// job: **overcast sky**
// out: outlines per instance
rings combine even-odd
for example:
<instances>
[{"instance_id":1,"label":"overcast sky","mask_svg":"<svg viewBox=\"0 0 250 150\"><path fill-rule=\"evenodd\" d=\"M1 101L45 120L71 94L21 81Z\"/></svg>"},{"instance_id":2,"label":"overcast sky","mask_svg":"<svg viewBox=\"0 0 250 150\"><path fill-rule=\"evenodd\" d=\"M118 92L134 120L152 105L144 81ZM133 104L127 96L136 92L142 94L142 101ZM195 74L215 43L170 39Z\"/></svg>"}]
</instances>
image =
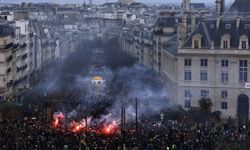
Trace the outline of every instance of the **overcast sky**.
<instances>
[{"instance_id":1,"label":"overcast sky","mask_svg":"<svg viewBox=\"0 0 250 150\"><path fill-rule=\"evenodd\" d=\"M0 4L1 2L4 3L13 3L30 2L36 3L39 2L45 2L62 3L60 4L65 3L82 3L85 1L83 0L0 0ZM137 2L152 3L150 4L155 3L180 3L183 1L181 0L136 0ZM92 0L94 4L95 3L100 4L100 3L111 2L118 1L116 0ZM215 0L191 0L191 2L199 2L210 3L210 4L215 2ZM234 0L226 0L227 3L230 3ZM86 2L87 4L89 0L85 0Z\"/></svg>"}]
</instances>

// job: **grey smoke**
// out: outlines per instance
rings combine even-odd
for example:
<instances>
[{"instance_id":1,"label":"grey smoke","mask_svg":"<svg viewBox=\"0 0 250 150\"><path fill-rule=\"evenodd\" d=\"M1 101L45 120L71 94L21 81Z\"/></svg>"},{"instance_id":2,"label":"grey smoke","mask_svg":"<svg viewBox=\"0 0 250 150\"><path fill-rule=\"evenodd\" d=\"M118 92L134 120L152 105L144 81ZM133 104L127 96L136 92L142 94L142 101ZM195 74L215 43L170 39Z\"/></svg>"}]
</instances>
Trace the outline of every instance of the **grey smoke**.
<instances>
[{"instance_id":1,"label":"grey smoke","mask_svg":"<svg viewBox=\"0 0 250 150\"><path fill-rule=\"evenodd\" d=\"M122 82L123 84L121 91L116 97L116 99L112 106L111 105L110 112L114 115L113 118L120 118L121 107L125 105L126 113L126 117L127 121L132 121L135 117L135 99L138 98L138 117L152 116L161 112L171 107L172 103L168 100L167 92L159 76L155 74L150 70L146 67L141 65L135 65L131 67L124 67L117 70L114 74L118 81L115 82Z\"/></svg>"},{"instance_id":2,"label":"grey smoke","mask_svg":"<svg viewBox=\"0 0 250 150\"><path fill-rule=\"evenodd\" d=\"M44 83L40 85L41 89L46 91L48 95L56 91L63 92L73 92L78 91L82 92L81 102L84 105L85 96L93 94L93 89L90 80L92 77L97 75L101 76L112 84L107 86L107 91L117 90L114 97L114 101L106 113L101 116L97 122L119 120L120 118L121 107L124 106L126 110L126 121L134 121L135 115L135 98L138 98L138 114L140 118L152 116L156 115L172 106L171 102L168 98L167 91L162 82L160 76L155 73L146 66L136 64L135 58L132 57L121 51L116 41L110 41L106 43L102 43L94 41L90 42L84 42L75 53L71 55L62 62L54 66L49 70L47 72L47 76ZM104 49L105 53L106 65L105 69L98 73L92 72L90 67L91 63L90 54L90 50L96 47L100 47ZM68 115L73 118L77 117L80 107L76 108L71 108L71 112L68 112ZM68 110L62 104L59 110L63 111ZM111 113L111 116L108 114Z\"/></svg>"}]
</instances>

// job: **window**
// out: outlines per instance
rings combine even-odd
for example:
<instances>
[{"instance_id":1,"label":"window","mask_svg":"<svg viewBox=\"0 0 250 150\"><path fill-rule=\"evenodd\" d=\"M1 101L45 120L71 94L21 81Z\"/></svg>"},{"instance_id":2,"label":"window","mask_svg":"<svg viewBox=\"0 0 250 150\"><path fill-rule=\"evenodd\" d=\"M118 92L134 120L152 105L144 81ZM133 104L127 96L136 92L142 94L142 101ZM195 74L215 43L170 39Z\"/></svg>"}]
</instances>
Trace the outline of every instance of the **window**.
<instances>
[{"instance_id":1,"label":"window","mask_svg":"<svg viewBox=\"0 0 250 150\"><path fill-rule=\"evenodd\" d=\"M231 36L228 34L223 34L225 35L221 36L220 48L223 49L229 49L230 47L230 42Z\"/></svg>"},{"instance_id":2,"label":"window","mask_svg":"<svg viewBox=\"0 0 250 150\"><path fill-rule=\"evenodd\" d=\"M194 48L197 49L199 48L199 41L198 40L194 40Z\"/></svg>"},{"instance_id":3,"label":"window","mask_svg":"<svg viewBox=\"0 0 250 150\"><path fill-rule=\"evenodd\" d=\"M227 108L227 102L221 102L221 109L222 109L226 110Z\"/></svg>"},{"instance_id":4,"label":"window","mask_svg":"<svg viewBox=\"0 0 250 150\"><path fill-rule=\"evenodd\" d=\"M191 70L185 70L184 73L184 80L186 81L190 81L191 79Z\"/></svg>"},{"instance_id":5,"label":"window","mask_svg":"<svg viewBox=\"0 0 250 150\"><path fill-rule=\"evenodd\" d=\"M223 42L223 48L226 49L228 48L228 42L229 41L225 40Z\"/></svg>"},{"instance_id":6,"label":"window","mask_svg":"<svg viewBox=\"0 0 250 150\"><path fill-rule=\"evenodd\" d=\"M231 24L226 24L225 27L225 29L231 29Z\"/></svg>"},{"instance_id":7,"label":"window","mask_svg":"<svg viewBox=\"0 0 250 150\"><path fill-rule=\"evenodd\" d=\"M242 48L243 50L247 49L247 42L246 41L242 41Z\"/></svg>"},{"instance_id":8,"label":"window","mask_svg":"<svg viewBox=\"0 0 250 150\"><path fill-rule=\"evenodd\" d=\"M185 60L184 58L184 66L191 66L192 64L192 60L190 58L186 58Z\"/></svg>"},{"instance_id":9,"label":"window","mask_svg":"<svg viewBox=\"0 0 250 150\"><path fill-rule=\"evenodd\" d=\"M245 24L244 29L250 29L250 24Z\"/></svg>"},{"instance_id":10,"label":"window","mask_svg":"<svg viewBox=\"0 0 250 150\"><path fill-rule=\"evenodd\" d=\"M203 81L207 81L208 79L208 75L207 70L201 70L200 73L200 80Z\"/></svg>"},{"instance_id":11,"label":"window","mask_svg":"<svg viewBox=\"0 0 250 150\"><path fill-rule=\"evenodd\" d=\"M242 81L247 82L247 77L248 65L247 67L248 61L246 60L240 60L239 67L239 81Z\"/></svg>"},{"instance_id":12,"label":"window","mask_svg":"<svg viewBox=\"0 0 250 150\"><path fill-rule=\"evenodd\" d=\"M185 107L186 108L190 108L191 106L191 101L189 100L185 100L184 108Z\"/></svg>"},{"instance_id":13,"label":"window","mask_svg":"<svg viewBox=\"0 0 250 150\"><path fill-rule=\"evenodd\" d=\"M209 97L209 90L201 90L201 97L207 97L205 98Z\"/></svg>"},{"instance_id":14,"label":"window","mask_svg":"<svg viewBox=\"0 0 250 150\"><path fill-rule=\"evenodd\" d=\"M222 60L221 62L221 66L224 67L228 67L228 60Z\"/></svg>"},{"instance_id":15,"label":"window","mask_svg":"<svg viewBox=\"0 0 250 150\"><path fill-rule=\"evenodd\" d=\"M227 99L228 94L227 91L223 90L225 91L221 91L221 98L223 99Z\"/></svg>"},{"instance_id":16,"label":"window","mask_svg":"<svg viewBox=\"0 0 250 150\"><path fill-rule=\"evenodd\" d=\"M189 98L193 95L191 95L191 90L189 89L185 89L185 93L184 96L185 98Z\"/></svg>"},{"instance_id":17,"label":"window","mask_svg":"<svg viewBox=\"0 0 250 150\"><path fill-rule=\"evenodd\" d=\"M226 71L222 71L221 74L221 81L224 82L228 82L228 72Z\"/></svg>"},{"instance_id":18,"label":"window","mask_svg":"<svg viewBox=\"0 0 250 150\"><path fill-rule=\"evenodd\" d=\"M200 66L206 67L208 64L207 63L207 59L201 59L200 64Z\"/></svg>"}]
</instances>

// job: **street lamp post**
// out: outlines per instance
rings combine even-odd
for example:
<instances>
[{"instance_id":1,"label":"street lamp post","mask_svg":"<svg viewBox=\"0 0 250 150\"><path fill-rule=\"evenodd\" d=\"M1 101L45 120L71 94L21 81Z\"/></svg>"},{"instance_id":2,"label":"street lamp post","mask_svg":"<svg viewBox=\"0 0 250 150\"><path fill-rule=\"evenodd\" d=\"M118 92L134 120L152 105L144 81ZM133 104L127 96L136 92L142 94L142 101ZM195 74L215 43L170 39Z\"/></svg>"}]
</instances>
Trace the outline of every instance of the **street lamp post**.
<instances>
[{"instance_id":1,"label":"street lamp post","mask_svg":"<svg viewBox=\"0 0 250 150\"><path fill-rule=\"evenodd\" d=\"M125 146L126 148L125 143L125 132L124 128L125 124L125 109L124 105L122 105L121 110L121 128L122 142L122 149L125 150L126 149Z\"/></svg>"},{"instance_id":2,"label":"street lamp post","mask_svg":"<svg viewBox=\"0 0 250 150\"><path fill-rule=\"evenodd\" d=\"M138 100L136 96L135 103L135 107L136 117L135 115L136 119L135 117L136 121L135 119L136 123L136 138L137 146L139 146L139 140L138 127Z\"/></svg>"}]
</instances>

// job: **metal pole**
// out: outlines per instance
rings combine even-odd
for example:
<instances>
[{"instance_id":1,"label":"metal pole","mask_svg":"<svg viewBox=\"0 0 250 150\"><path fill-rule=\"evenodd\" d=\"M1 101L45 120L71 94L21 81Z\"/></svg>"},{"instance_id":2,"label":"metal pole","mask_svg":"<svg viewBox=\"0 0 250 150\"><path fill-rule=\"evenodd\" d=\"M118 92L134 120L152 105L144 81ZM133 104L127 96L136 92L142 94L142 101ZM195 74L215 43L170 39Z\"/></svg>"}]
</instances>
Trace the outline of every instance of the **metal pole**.
<instances>
[{"instance_id":1,"label":"metal pole","mask_svg":"<svg viewBox=\"0 0 250 150\"><path fill-rule=\"evenodd\" d=\"M126 148L125 141L125 131L124 126L125 128L125 121L126 123L125 119L126 121L125 115L126 117L125 112L125 107L123 107L123 150L127 149Z\"/></svg>"},{"instance_id":2,"label":"metal pole","mask_svg":"<svg viewBox=\"0 0 250 150\"><path fill-rule=\"evenodd\" d=\"M136 116L135 120L136 118L136 135L137 145L139 145L138 132L138 101L137 96L135 100L136 100L135 106Z\"/></svg>"},{"instance_id":3,"label":"metal pole","mask_svg":"<svg viewBox=\"0 0 250 150\"><path fill-rule=\"evenodd\" d=\"M121 128L122 142L122 149L125 150L125 132L124 128L125 124L125 109L123 105L121 108Z\"/></svg>"},{"instance_id":4,"label":"metal pole","mask_svg":"<svg viewBox=\"0 0 250 150\"><path fill-rule=\"evenodd\" d=\"M36 73L34 72L33 71L32 82L32 88L33 100L34 100L35 96L34 92L35 94L34 87L35 83L34 82L35 78L34 80L35 76L33 75Z\"/></svg>"},{"instance_id":5,"label":"metal pole","mask_svg":"<svg viewBox=\"0 0 250 150\"><path fill-rule=\"evenodd\" d=\"M86 125L85 129L86 127L86 134L87 136L88 128L87 115L86 115L85 119Z\"/></svg>"},{"instance_id":6,"label":"metal pole","mask_svg":"<svg viewBox=\"0 0 250 150\"><path fill-rule=\"evenodd\" d=\"M65 127L67 131L68 127L68 117L67 108L66 106L65 116L66 114L65 118L66 117L65 121L66 121Z\"/></svg>"},{"instance_id":7,"label":"metal pole","mask_svg":"<svg viewBox=\"0 0 250 150\"><path fill-rule=\"evenodd\" d=\"M125 107L123 107L123 118L124 116L123 120L124 124L123 127L125 127L126 119L125 111Z\"/></svg>"},{"instance_id":8,"label":"metal pole","mask_svg":"<svg viewBox=\"0 0 250 150\"><path fill-rule=\"evenodd\" d=\"M123 122L124 124L123 119L124 119L123 116L123 106L121 106L121 132L122 140L122 144L124 142L123 139L123 133L124 135L123 130ZM124 146L122 145L121 145L122 147Z\"/></svg>"}]
</instances>

